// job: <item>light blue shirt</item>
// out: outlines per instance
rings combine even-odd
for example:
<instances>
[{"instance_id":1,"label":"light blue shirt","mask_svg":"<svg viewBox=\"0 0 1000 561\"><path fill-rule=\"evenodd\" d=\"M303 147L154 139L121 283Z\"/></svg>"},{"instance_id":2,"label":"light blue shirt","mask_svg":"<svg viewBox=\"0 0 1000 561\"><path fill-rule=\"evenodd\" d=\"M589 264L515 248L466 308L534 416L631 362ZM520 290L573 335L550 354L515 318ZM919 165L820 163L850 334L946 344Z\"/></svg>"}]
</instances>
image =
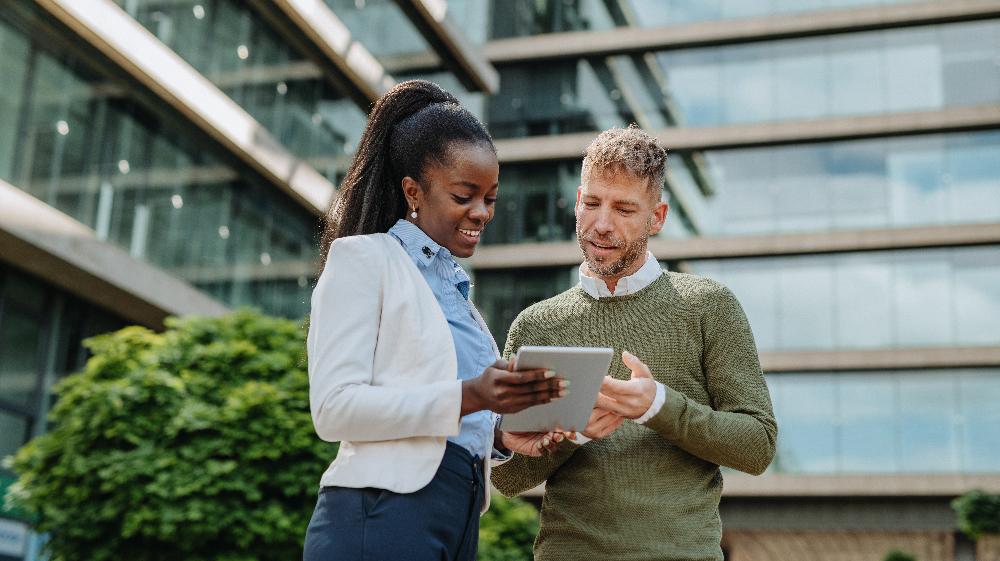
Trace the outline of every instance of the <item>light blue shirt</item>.
<instances>
[{"instance_id":1,"label":"light blue shirt","mask_svg":"<svg viewBox=\"0 0 1000 561\"><path fill-rule=\"evenodd\" d=\"M418 227L411 222L401 219L387 232L399 241L427 282L440 306L452 333L458 367L458 378L463 380L476 377L496 361L492 335L483 329L473 315L469 300L470 278L454 259L449 250L436 243ZM483 410L462 417L459 435L448 439L466 449L474 456L489 458L493 449L495 413Z\"/></svg>"}]
</instances>

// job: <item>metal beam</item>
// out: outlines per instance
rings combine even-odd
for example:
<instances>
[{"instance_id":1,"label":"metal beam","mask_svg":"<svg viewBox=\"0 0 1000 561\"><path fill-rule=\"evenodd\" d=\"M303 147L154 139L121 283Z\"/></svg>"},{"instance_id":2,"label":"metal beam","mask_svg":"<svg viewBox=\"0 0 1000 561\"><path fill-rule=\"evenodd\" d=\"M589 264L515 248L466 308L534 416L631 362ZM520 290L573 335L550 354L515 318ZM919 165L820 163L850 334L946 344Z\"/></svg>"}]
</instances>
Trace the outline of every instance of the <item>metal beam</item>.
<instances>
[{"instance_id":1,"label":"metal beam","mask_svg":"<svg viewBox=\"0 0 1000 561\"><path fill-rule=\"evenodd\" d=\"M128 320L156 329L162 328L166 316L194 314L216 316L229 312L226 307L185 282L169 275L151 264L131 257L127 252L97 239L91 229L4 181L0 181L0 260L11 264L83 299L107 309Z\"/></svg>"},{"instance_id":2,"label":"metal beam","mask_svg":"<svg viewBox=\"0 0 1000 561\"><path fill-rule=\"evenodd\" d=\"M937 110L892 113L868 116L834 117L812 120L704 127L667 128L651 132L669 151L686 151L767 146L935 133L1000 128L1000 104L984 104L973 106L948 108ZM544 136L497 140L498 157L502 163L529 162L579 158L599 131L552 136Z\"/></svg>"},{"instance_id":3,"label":"metal beam","mask_svg":"<svg viewBox=\"0 0 1000 561\"><path fill-rule=\"evenodd\" d=\"M849 498L890 497L954 497L972 489L981 489L988 492L1000 492L1000 474L963 474L953 473L937 475L925 474L806 475L792 474L769 474L761 476L752 476L739 473L727 473L724 478L723 499L770 498L821 498L826 497ZM544 483L523 493L524 497L541 497L544 492Z\"/></svg>"},{"instance_id":4,"label":"metal beam","mask_svg":"<svg viewBox=\"0 0 1000 561\"><path fill-rule=\"evenodd\" d=\"M1000 347L942 347L938 348L904 348L860 350L804 351L780 351L760 352L761 368L767 373L885 370L940 368L979 368L1000 366Z\"/></svg>"},{"instance_id":5,"label":"metal beam","mask_svg":"<svg viewBox=\"0 0 1000 561\"><path fill-rule=\"evenodd\" d=\"M35 0L36 4L82 41L123 71L159 101L181 115L237 159L317 215L325 213L334 194L334 186L309 165L289 153L249 114L110 0Z\"/></svg>"},{"instance_id":6,"label":"metal beam","mask_svg":"<svg viewBox=\"0 0 1000 561\"><path fill-rule=\"evenodd\" d=\"M795 14L724 20L646 28L636 27L622 27L612 30L556 33L492 41L485 45L483 52L490 61L497 65L523 62L620 54L733 44L824 35L985 19L1000 16L1000 3L995 0L950 0L894 5L804 12Z\"/></svg>"},{"instance_id":7,"label":"metal beam","mask_svg":"<svg viewBox=\"0 0 1000 561\"><path fill-rule=\"evenodd\" d=\"M396 0L397 4L429 44L442 62L462 83L468 90L494 94L499 89L499 75L490 62L474 47L469 43L464 34L451 20L447 15L448 6L445 0Z\"/></svg>"},{"instance_id":8,"label":"metal beam","mask_svg":"<svg viewBox=\"0 0 1000 561\"><path fill-rule=\"evenodd\" d=\"M1000 492L1000 474L983 475L950 473L941 475L919 474L810 475L772 474L757 477L741 474L729 474L725 475L724 497L891 497L895 496L914 497L956 496L972 489L980 489L990 492Z\"/></svg>"},{"instance_id":9,"label":"metal beam","mask_svg":"<svg viewBox=\"0 0 1000 561\"><path fill-rule=\"evenodd\" d=\"M669 261L713 258L756 257L884 250L985 245L1000 244L1000 224L968 224L959 225L849 230L814 233L792 233L731 237L701 237L682 239L650 238L649 247L658 260ZM576 241L521 244L487 245L479 249L469 262L477 270L534 267L569 266L580 263L582 255Z\"/></svg>"},{"instance_id":10,"label":"metal beam","mask_svg":"<svg viewBox=\"0 0 1000 561\"><path fill-rule=\"evenodd\" d=\"M353 38L346 25L334 14L323 0L251 0L251 4L262 15L267 18L284 37L313 61L330 80L367 112L373 102L394 84L394 80L368 50Z\"/></svg>"}]
</instances>

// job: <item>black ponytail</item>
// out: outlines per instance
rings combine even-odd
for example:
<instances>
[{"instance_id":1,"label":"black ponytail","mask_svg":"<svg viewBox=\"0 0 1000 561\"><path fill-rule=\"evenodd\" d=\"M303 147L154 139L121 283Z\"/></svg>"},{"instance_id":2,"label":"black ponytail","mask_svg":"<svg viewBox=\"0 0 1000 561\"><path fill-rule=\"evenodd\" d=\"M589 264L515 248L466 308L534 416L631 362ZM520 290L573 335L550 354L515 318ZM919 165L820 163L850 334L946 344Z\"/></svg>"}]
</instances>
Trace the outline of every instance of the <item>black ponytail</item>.
<instances>
[{"instance_id":1,"label":"black ponytail","mask_svg":"<svg viewBox=\"0 0 1000 561\"><path fill-rule=\"evenodd\" d=\"M448 149L455 141L486 145L495 151L492 139L481 122L470 112L461 106L456 98L435 84L424 80L413 80L399 83L376 101L337 199L327 214L321 244L321 269L333 240L347 236L385 232L407 212L407 203L401 188L402 179L408 175L419 181L428 160L447 165Z\"/></svg>"}]
</instances>

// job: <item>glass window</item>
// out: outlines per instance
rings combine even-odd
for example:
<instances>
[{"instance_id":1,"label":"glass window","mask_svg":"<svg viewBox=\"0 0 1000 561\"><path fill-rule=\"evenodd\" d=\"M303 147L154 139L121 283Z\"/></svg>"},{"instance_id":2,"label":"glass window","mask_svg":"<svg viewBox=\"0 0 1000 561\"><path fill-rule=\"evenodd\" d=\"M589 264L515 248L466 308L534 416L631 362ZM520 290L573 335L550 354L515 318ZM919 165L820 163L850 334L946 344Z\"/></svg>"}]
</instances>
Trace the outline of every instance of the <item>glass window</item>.
<instances>
[{"instance_id":1,"label":"glass window","mask_svg":"<svg viewBox=\"0 0 1000 561\"><path fill-rule=\"evenodd\" d=\"M140 23L254 117L285 149L305 160L329 178L344 170L364 127L366 114L320 75L320 70L302 54L252 7L236 0L183 0L167 3L156 0L116 0ZM372 41L364 44L384 48L402 43L398 25L388 28L369 25L366 30L390 30L394 35L391 41ZM371 1L374 11L396 8L393 2ZM356 12L353 0L350 4L351 12Z\"/></svg>"},{"instance_id":2,"label":"glass window","mask_svg":"<svg viewBox=\"0 0 1000 561\"><path fill-rule=\"evenodd\" d=\"M991 222L1000 220L1000 135L996 132L973 132L772 147L709 151L701 154L706 176L710 177L715 193L698 201L708 219L698 223L702 235L737 235L757 233L799 232ZM671 154L670 167L689 167L682 154Z\"/></svg>"},{"instance_id":3,"label":"glass window","mask_svg":"<svg viewBox=\"0 0 1000 561\"><path fill-rule=\"evenodd\" d=\"M18 406L28 408L32 406L42 368L42 356L44 341L43 326L35 315L15 306L12 300L5 299L3 310L0 316L0 400Z\"/></svg>"},{"instance_id":4,"label":"glass window","mask_svg":"<svg viewBox=\"0 0 1000 561\"><path fill-rule=\"evenodd\" d=\"M281 286L288 296L262 298L260 303L235 296L257 289L226 289L219 293L234 296L227 304L257 304L273 314L287 312L301 318L303 306L286 303L306 300L310 289L300 279L313 276L317 252L318 218L282 192L251 175L242 175L216 158L215 149L190 136L190 132L145 106L128 81L94 72L112 72L111 67L91 68L68 52L46 50L57 45L39 42L23 58L30 66L22 103L0 103L0 123L19 122L24 129L14 151L0 143L0 159L15 157L1 177L93 229L97 237L120 246L136 258L146 260L198 286L241 285ZM302 140L302 152L340 166L349 140L323 128L323 117L313 122L315 115L278 104L275 110L284 114L273 122L305 127L286 138ZM257 32L244 29L251 21L241 6L218 30L222 44L252 39ZM262 34L261 43L249 43L264 66L283 59ZM157 17L154 9L139 17L166 37L172 37L167 14ZM0 42L13 44L26 35L21 29L0 22ZM270 86L265 94L248 87L239 91L267 106L279 99ZM204 68L226 72L235 71L210 57L234 58L230 55L202 53ZM228 0L203 4L205 19L229 5ZM339 118L331 106L323 105L324 115ZM292 85L284 93L295 96L299 90ZM360 134L362 126L354 121L348 124ZM134 5L148 8L153 4L140 2Z\"/></svg>"},{"instance_id":5,"label":"glass window","mask_svg":"<svg viewBox=\"0 0 1000 561\"><path fill-rule=\"evenodd\" d=\"M967 40L958 38L964 29L981 38L995 53L1000 46L1000 21L990 21L829 35L817 38L802 38L646 53L645 61L654 64L650 72L663 87L649 88L630 79L632 58L621 56L501 65L501 90L490 99L489 122L499 122L515 99L525 107L532 107L533 128L494 128L494 135L501 137L555 134L566 115L551 103L557 96L602 98L614 108L610 111L591 103L583 105L595 122L588 130L600 130L612 125L625 126L643 112L621 106L644 105L639 99L649 95L652 107L667 107L671 113L669 121L681 126L706 126L777 122L843 116L869 115L890 112L923 111L1000 102L1000 71L985 49L974 51ZM567 71L573 64L586 62L595 70L600 87L596 87L584 71L572 76ZM969 82L947 77L977 74L975 94L962 94L970 88ZM606 77L602 69L604 63L629 69ZM551 79L559 73L564 79L561 88L552 88Z\"/></svg>"},{"instance_id":6,"label":"glass window","mask_svg":"<svg viewBox=\"0 0 1000 561\"><path fill-rule=\"evenodd\" d=\"M867 374L837 374L837 393L832 398L838 410L837 422L839 446L838 471L874 473L899 471L900 467L897 461L899 440L896 436L897 395L895 379Z\"/></svg>"},{"instance_id":7,"label":"glass window","mask_svg":"<svg viewBox=\"0 0 1000 561\"><path fill-rule=\"evenodd\" d=\"M833 269L828 263L818 262L811 263L798 260L779 260L774 264L777 272L778 316L778 339L782 348L788 349L803 348L824 349L833 347L834 302Z\"/></svg>"},{"instance_id":8,"label":"glass window","mask_svg":"<svg viewBox=\"0 0 1000 561\"><path fill-rule=\"evenodd\" d=\"M1000 465L1000 433L997 429L1000 425L1000 407L996 407L1000 400L1000 385L995 374L987 373L967 373L960 378L960 441L962 445L962 469L971 472L989 472L996 471Z\"/></svg>"},{"instance_id":9,"label":"glass window","mask_svg":"<svg viewBox=\"0 0 1000 561\"><path fill-rule=\"evenodd\" d=\"M982 345L1000 345L1000 331L996 319L1000 315L1000 245L956 249L907 250L782 257L685 261L686 270L718 280L731 288L743 304L760 350L887 348L904 347Z\"/></svg>"},{"instance_id":10,"label":"glass window","mask_svg":"<svg viewBox=\"0 0 1000 561\"><path fill-rule=\"evenodd\" d=\"M890 268L878 263L873 263L864 256L846 256L836 268L834 273L836 324L836 339L838 346L850 348L874 348L891 346L893 339L891 323L884 320L892 316L892 273Z\"/></svg>"},{"instance_id":11,"label":"glass window","mask_svg":"<svg viewBox=\"0 0 1000 561\"><path fill-rule=\"evenodd\" d=\"M28 436L29 424L28 417L21 415L14 414L4 410L0 410L0 460L14 454L27 440Z\"/></svg>"},{"instance_id":12,"label":"glass window","mask_svg":"<svg viewBox=\"0 0 1000 561\"><path fill-rule=\"evenodd\" d=\"M780 377L773 377L768 381L773 397L780 434L776 457L771 468L773 471L799 473L830 473L836 471L837 463L836 403L828 397L834 394L835 377L824 374L798 376L787 380Z\"/></svg>"},{"instance_id":13,"label":"glass window","mask_svg":"<svg viewBox=\"0 0 1000 561\"><path fill-rule=\"evenodd\" d=\"M625 26L650 27L742 18L801 13L847 7L863 7L925 0L630 0L627 11L610 9L617 4L596 0L570 0L543 2L535 0L493 0L490 4L493 24L491 28L492 38L501 38L580 30L602 30ZM473 3L466 0L449 0L449 9Z\"/></svg>"},{"instance_id":14,"label":"glass window","mask_svg":"<svg viewBox=\"0 0 1000 561\"><path fill-rule=\"evenodd\" d=\"M1000 396L1000 369L966 369L961 370L903 371L880 371L849 373L787 373L766 375L779 428L778 453L770 468L770 472L799 473L934 473L943 472L994 473L1000 470L1000 435L995 429L1000 418L996 404Z\"/></svg>"},{"instance_id":15,"label":"glass window","mask_svg":"<svg viewBox=\"0 0 1000 561\"><path fill-rule=\"evenodd\" d=\"M955 427L957 380L952 376L933 376L916 374L910 379L902 381L899 386L900 462L901 472L916 472L953 471L959 468L957 442Z\"/></svg>"},{"instance_id":16,"label":"glass window","mask_svg":"<svg viewBox=\"0 0 1000 561\"><path fill-rule=\"evenodd\" d=\"M515 271L501 270L475 271L475 287L472 296L487 322L493 336L502 348L511 324L519 313L532 304L558 294L577 283L578 268L554 268L532 269Z\"/></svg>"}]
</instances>

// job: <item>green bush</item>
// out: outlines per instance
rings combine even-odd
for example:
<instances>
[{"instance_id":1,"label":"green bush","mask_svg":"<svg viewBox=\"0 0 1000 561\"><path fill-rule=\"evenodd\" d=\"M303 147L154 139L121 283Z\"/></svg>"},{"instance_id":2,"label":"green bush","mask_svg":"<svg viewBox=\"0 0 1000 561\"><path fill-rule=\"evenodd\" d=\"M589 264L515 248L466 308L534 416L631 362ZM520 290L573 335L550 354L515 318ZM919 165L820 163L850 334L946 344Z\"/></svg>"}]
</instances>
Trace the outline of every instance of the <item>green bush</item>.
<instances>
[{"instance_id":1,"label":"green bush","mask_svg":"<svg viewBox=\"0 0 1000 561\"><path fill-rule=\"evenodd\" d=\"M491 507L480 520L478 561L529 561L533 559L532 551L534 540L539 528L538 513L534 507L521 499L508 499L494 492L491 501Z\"/></svg>"},{"instance_id":2,"label":"green bush","mask_svg":"<svg viewBox=\"0 0 1000 561\"><path fill-rule=\"evenodd\" d=\"M883 559L883 561L917 561L917 558L913 555L909 553L900 550L894 549L888 552Z\"/></svg>"},{"instance_id":3,"label":"green bush","mask_svg":"<svg viewBox=\"0 0 1000 561\"><path fill-rule=\"evenodd\" d=\"M68 377L57 386L58 400L51 413L51 431L25 445L9 464L19 476L8 497L28 513L36 530L49 533L48 550L53 561L86 560L286 561L300 558L304 532L315 503L319 476L335 453L335 447L319 440L311 429L302 328L291 321L265 317L250 311L241 311L220 319L169 319L164 334L133 326L86 341L93 354L83 372Z\"/></svg>"},{"instance_id":4,"label":"green bush","mask_svg":"<svg viewBox=\"0 0 1000 561\"><path fill-rule=\"evenodd\" d=\"M978 539L983 533L1000 533L1000 495L986 493L977 489L966 493L952 501L951 506L956 512L958 519L958 527L973 540Z\"/></svg>"}]
</instances>

